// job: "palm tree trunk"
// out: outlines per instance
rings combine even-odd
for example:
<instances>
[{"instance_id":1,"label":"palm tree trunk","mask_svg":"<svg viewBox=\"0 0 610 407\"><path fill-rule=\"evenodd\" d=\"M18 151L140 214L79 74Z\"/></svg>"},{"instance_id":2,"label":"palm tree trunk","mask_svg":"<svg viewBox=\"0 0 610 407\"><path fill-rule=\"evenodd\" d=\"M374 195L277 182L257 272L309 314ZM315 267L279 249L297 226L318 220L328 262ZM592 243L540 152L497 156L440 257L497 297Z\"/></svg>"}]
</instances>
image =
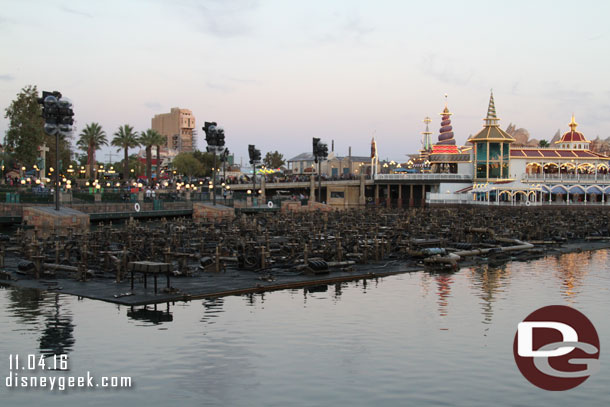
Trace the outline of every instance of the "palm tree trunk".
<instances>
[{"instance_id":1,"label":"palm tree trunk","mask_svg":"<svg viewBox=\"0 0 610 407\"><path fill-rule=\"evenodd\" d=\"M88 155L87 170L87 177L89 178L91 177L92 165L95 155L94 156L95 152L89 145Z\"/></svg>"},{"instance_id":2,"label":"palm tree trunk","mask_svg":"<svg viewBox=\"0 0 610 407\"><path fill-rule=\"evenodd\" d=\"M156 155L157 163L156 168L157 178L159 181L160 177L160 171L161 167L160 156L160 145L157 145L156 148Z\"/></svg>"},{"instance_id":3,"label":"palm tree trunk","mask_svg":"<svg viewBox=\"0 0 610 407\"><path fill-rule=\"evenodd\" d=\"M152 146L146 146L146 174L149 185L151 185L152 179L151 181L152 175L151 169L152 159Z\"/></svg>"},{"instance_id":4,"label":"palm tree trunk","mask_svg":"<svg viewBox=\"0 0 610 407\"><path fill-rule=\"evenodd\" d=\"M127 181L129 180L129 173L128 154L128 147L125 147L124 152L124 180Z\"/></svg>"}]
</instances>

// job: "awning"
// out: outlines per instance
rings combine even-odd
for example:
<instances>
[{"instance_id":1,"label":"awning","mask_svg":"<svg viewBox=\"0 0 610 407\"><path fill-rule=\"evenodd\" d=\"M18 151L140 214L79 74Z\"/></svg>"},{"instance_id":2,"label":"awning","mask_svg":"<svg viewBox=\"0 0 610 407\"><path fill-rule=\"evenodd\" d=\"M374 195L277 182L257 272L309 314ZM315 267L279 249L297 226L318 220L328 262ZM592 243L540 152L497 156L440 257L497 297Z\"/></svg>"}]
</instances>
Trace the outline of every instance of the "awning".
<instances>
[{"instance_id":1,"label":"awning","mask_svg":"<svg viewBox=\"0 0 610 407\"><path fill-rule=\"evenodd\" d=\"M567 190L564 186L558 185L559 186L554 186L551 190L552 193L558 194L564 194L568 191Z\"/></svg>"},{"instance_id":2,"label":"awning","mask_svg":"<svg viewBox=\"0 0 610 407\"><path fill-rule=\"evenodd\" d=\"M584 194L585 192L583 188L579 186L572 186L568 188L568 192L571 194Z\"/></svg>"}]
</instances>

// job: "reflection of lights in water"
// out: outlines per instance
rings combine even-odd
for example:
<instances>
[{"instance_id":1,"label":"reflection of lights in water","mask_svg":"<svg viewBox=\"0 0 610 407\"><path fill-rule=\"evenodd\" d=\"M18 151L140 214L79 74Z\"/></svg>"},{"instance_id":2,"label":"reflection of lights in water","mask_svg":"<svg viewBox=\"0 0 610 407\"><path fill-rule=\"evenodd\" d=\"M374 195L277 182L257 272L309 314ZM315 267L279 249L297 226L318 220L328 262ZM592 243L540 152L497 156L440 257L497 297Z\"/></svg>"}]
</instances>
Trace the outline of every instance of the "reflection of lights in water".
<instances>
[{"instance_id":1,"label":"reflection of lights in water","mask_svg":"<svg viewBox=\"0 0 610 407\"><path fill-rule=\"evenodd\" d=\"M511 265L507 264L499 267L491 267L487 264L470 268L468 276L474 286L472 287L477 289L477 296L483 300L482 304L482 313L484 318L483 323L488 324L492 323L493 311L493 304L497 299L496 297L497 293L504 292L509 280L511 273Z\"/></svg>"},{"instance_id":2,"label":"reflection of lights in water","mask_svg":"<svg viewBox=\"0 0 610 407\"><path fill-rule=\"evenodd\" d=\"M451 295L451 284L453 283L453 279L452 275L448 274L439 274L434 276L437 283L438 307L440 317L441 316L448 316L448 300Z\"/></svg>"},{"instance_id":3,"label":"reflection of lights in water","mask_svg":"<svg viewBox=\"0 0 610 407\"><path fill-rule=\"evenodd\" d=\"M422 293L422 297L427 297L428 293L429 293L430 285L431 281L430 274L426 273L422 273L420 281L421 289Z\"/></svg>"},{"instance_id":4,"label":"reflection of lights in water","mask_svg":"<svg viewBox=\"0 0 610 407\"><path fill-rule=\"evenodd\" d=\"M583 280L589 269L592 258L593 252L586 253L570 253L560 256L557 260L556 274L560 281L561 285L560 290L566 299L570 300L578 294L579 294L579 289L582 284Z\"/></svg>"}]
</instances>

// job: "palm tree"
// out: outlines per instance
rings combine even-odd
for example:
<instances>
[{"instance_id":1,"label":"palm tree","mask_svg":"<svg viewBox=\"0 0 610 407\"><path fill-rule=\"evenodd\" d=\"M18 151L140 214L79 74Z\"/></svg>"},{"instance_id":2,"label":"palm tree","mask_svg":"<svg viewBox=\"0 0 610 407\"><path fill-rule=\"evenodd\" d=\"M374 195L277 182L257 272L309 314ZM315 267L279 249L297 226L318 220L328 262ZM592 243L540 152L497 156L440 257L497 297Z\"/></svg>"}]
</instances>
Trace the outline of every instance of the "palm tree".
<instances>
[{"instance_id":1,"label":"palm tree","mask_svg":"<svg viewBox=\"0 0 610 407\"><path fill-rule=\"evenodd\" d=\"M87 152L87 177L90 178L92 169L96 164L95 153L104 145L108 144L105 131L102 128L98 123L93 122L86 126L81 133L77 142L77 146L82 150Z\"/></svg>"},{"instance_id":2,"label":"palm tree","mask_svg":"<svg viewBox=\"0 0 610 407\"><path fill-rule=\"evenodd\" d=\"M151 164L152 162L152 147L157 145L157 159L159 158L158 147L161 144L165 141L165 137L156 131L152 129L148 129L140 135L138 140L141 146L145 147L146 157L146 173L147 179L150 185L152 178ZM159 162L157 162L157 178L159 175Z\"/></svg>"},{"instance_id":3,"label":"palm tree","mask_svg":"<svg viewBox=\"0 0 610 407\"><path fill-rule=\"evenodd\" d=\"M539 143L539 147L549 147L550 145L550 143L546 140L540 140Z\"/></svg>"},{"instance_id":4,"label":"palm tree","mask_svg":"<svg viewBox=\"0 0 610 407\"><path fill-rule=\"evenodd\" d=\"M157 169L157 176L160 180L160 170L161 166L160 151L161 146L163 146L167 144L167 139L164 135L160 135L162 136L158 139L158 143L156 145L156 149Z\"/></svg>"},{"instance_id":5,"label":"palm tree","mask_svg":"<svg viewBox=\"0 0 610 407\"><path fill-rule=\"evenodd\" d=\"M123 164L124 168L123 175L123 180L128 180L129 174L129 167L128 152L129 148L134 148L139 146L138 138L137 133L133 131L133 127L127 124L119 127L118 131L114 133L114 137L111 143L114 146L119 147L118 152L122 149L124 150L124 160Z\"/></svg>"}]
</instances>

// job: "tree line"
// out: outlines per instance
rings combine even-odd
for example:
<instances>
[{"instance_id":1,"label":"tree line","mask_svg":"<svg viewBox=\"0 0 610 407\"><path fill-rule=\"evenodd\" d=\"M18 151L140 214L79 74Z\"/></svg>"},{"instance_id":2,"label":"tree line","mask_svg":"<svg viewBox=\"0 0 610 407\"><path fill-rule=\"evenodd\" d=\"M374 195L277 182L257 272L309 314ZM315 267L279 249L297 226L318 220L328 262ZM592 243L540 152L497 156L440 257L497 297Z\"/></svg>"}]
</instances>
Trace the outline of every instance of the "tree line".
<instances>
[{"instance_id":1,"label":"tree line","mask_svg":"<svg viewBox=\"0 0 610 407\"><path fill-rule=\"evenodd\" d=\"M5 110L5 117L10 121L5 140L3 166L13 162L15 167L23 165L30 167L36 164L39 156L38 147L45 144L50 147L46 157L47 162L55 163L55 137L47 135L44 131L44 120L42 116L42 106L38 102L39 93L35 85L28 85L21 90L17 96ZM146 157L146 176L149 181L152 177L152 158L153 148L156 149L157 166L160 167L160 148L166 146L167 138L151 128L139 133L130 124L124 124L115 131L109 145L116 147L124 152L122 179L129 179L129 157L128 152L129 148L144 147ZM109 143L106 132L99 123L93 122L86 125L80 133L76 141L77 148L86 153L87 177L93 177L92 170L97 163L96 152ZM213 155L205 152L195 151L191 153L180 153L172 161L173 167L181 174L191 176L208 176L212 175ZM59 157L62 162L69 163L72 151L70 136L61 135L59 142ZM276 151L267 153L263 161L268 168L278 168L285 164L283 155Z\"/></svg>"}]
</instances>

